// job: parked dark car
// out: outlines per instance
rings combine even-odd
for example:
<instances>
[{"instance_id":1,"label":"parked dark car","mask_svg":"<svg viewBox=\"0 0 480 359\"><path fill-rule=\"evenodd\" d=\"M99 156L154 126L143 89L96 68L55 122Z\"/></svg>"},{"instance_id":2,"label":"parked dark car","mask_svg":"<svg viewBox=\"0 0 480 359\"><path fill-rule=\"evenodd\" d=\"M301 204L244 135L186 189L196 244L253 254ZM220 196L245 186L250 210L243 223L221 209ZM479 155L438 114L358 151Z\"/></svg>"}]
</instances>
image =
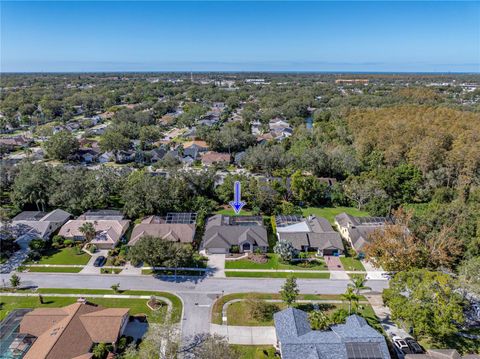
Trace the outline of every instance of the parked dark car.
<instances>
[{"instance_id":1,"label":"parked dark car","mask_svg":"<svg viewBox=\"0 0 480 359\"><path fill-rule=\"evenodd\" d=\"M100 256L95 259L97 260L95 260L93 265L96 267L101 267L105 264L106 260L107 259L103 256Z\"/></svg>"},{"instance_id":2,"label":"parked dark car","mask_svg":"<svg viewBox=\"0 0 480 359\"><path fill-rule=\"evenodd\" d=\"M423 354L424 352L424 350L417 341L412 338L406 338L405 341L408 345L413 354Z\"/></svg>"}]
</instances>

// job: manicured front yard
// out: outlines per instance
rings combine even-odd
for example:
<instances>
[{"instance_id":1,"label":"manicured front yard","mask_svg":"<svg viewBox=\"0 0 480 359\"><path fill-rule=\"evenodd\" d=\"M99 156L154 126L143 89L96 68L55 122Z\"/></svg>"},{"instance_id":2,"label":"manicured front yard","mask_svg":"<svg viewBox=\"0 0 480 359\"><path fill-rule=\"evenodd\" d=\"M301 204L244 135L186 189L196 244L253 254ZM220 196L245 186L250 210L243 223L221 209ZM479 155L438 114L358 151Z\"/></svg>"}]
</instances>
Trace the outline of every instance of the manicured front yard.
<instances>
[{"instance_id":1,"label":"manicured front yard","mask_svg":"<svg viewBox=\"0 0 480 359\"><path fill-rule=\"evenodd\" d=\"M72 273L76 273L80 272L83 268L79 267L23 267L30 272L55 272Z\"/></svg>"},{"instance_id":2,"label":"manicured front yard","mask_svg":"<svg viewBox=\"0 0 480 359\"><path fill-rule=\"evenodd\" d=\"M226 277L240 277L273 278L287 278L291 276L298 278L302 278L306 279L310 278L321 279L330 279L330 273L323 273L313 272L309 273L305 272L297 272L293 273L289 272L258 272L236 271L225 271Z\"/></svg>"},{"instance_id":3,"label":"manicured front yard","mask_svg":"<svg viewBox=\"0 0 480 359\"><path fill-rule=\"evenodd\" d=\"M345 270L350 271L365 271L365 269L361 261L352 257L339 257L342 264Z\"/></svg>"},{"instance_id":4,"label":"manicured front yard","mask_svg":"<svg viewBox=\"0 0 480 359\"><path fill-rule=\"evenodd\" d=\"M221 297L216 300L212 308L212 316L211 320L213 324L222 324L222 311L224 304L232 300L237 299L246 299L253 295L259 299L281 299L280 294L268 293L231 293L233 294L228 294ZM301 294L296 298L299 300L342 300L341 295L317 294ZM366 301L366 298L364 296L360 296L359 301Z\"/></svg>"},{"instance_id":5,"label":"manicured front yard","mask_svg":"<svg viewBox=\"0 0 480 359\"><path fill-rule=\"evenodd\" d=\"M77 248L63 248L61 249L51 249L37 262L34 264L52 264L63 265L67 264L72 265L84 265L88 263L90 257L87 253L81 252L81 254L77 254ZM33 264L33 262L28 262L28 264Z\"/></svg>"},{"instance_id":6,"label":"manicured front yard","mask_svg":"<svg viewBox=\"0 0 480 359\"><path fill-rule=\"evenodd\" d=\"M129 307L131 315L141 314L145 314L150 322L161 322L165 317L165 311L151 311L147 305L147 299L111 298L88 298L88 294L114 294L113 290L96 290L74 289L38 289L38 293L42 293L44 303L41 304L39 298L35 296L30 297L16 296L2 296L0 302L0 319L1 321L11 310L21 308L54 307L60 307L74 303L78 299L75 297L56 297L48 296L48 294L78 294L86 297L89 302L106 307ZM182 305L180 298L173 294L165 292L141 291L124 291L118 294L125 295L154 295L166 297L172 302L172 321L177 322L181 321Z\"/></svg>"},{"instance_id":7,"label":"manicured front yard","mask_svg":"<svg viewBox=\"0 0 480 359\"><path fill-rule=\"evenodd\" d=\"M370 215L367 212L359 210L355 208L351 207L310 207L302 209L303 216L314 215L318 217L323 217L327 219L333 226L334 222L334 217L339 214L344 212L351 215L356 216L366 216Z\"/></svg>"},{"instance_id":8,"label":"manicured front yard","mask_svg":"<svg viewBox=\"0 0 480 359\"><path fill-rule=\"evenodd\" d=\"M265 263L257 263L252 261L248 259L232 260L225 262L225 269L271 269L294 270L329 270L321 258L316 259L316 261L312 263L304 262L293 262L289 264L281 263L277 254L269 253L267 255L268 261Z\"/></svg>"},{"instance_id":9,"label":"manicured front yard","mask_svg":"<svg viewBox=\"0 0 480 359\"><path fill-rule=\"evenodd\" d=\"M230 345L236 352L240 354L240 359L270 359L279 358L275 356L275 348L271 346L261 346L239 345Z\"/></svg>"}]
</instances>

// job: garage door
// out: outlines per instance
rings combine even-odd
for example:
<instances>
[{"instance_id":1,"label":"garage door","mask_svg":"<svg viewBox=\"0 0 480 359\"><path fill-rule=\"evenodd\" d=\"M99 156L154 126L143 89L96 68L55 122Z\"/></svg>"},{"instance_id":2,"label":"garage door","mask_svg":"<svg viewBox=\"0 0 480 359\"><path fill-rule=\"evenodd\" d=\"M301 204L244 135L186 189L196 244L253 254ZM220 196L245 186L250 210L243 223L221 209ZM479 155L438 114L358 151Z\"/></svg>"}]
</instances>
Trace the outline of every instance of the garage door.
<instances>
[{"instance_id":1,"label":"garage door","mask_svg":"<svg viewBox=\"0 0 480 359\"><path fill-rule=\"evenodd\" d=\"M228 253L228 250L224 248L209 248L208 250L207 248L207 253L210 254L224 254Z\"/></svg>"}]
</instances>

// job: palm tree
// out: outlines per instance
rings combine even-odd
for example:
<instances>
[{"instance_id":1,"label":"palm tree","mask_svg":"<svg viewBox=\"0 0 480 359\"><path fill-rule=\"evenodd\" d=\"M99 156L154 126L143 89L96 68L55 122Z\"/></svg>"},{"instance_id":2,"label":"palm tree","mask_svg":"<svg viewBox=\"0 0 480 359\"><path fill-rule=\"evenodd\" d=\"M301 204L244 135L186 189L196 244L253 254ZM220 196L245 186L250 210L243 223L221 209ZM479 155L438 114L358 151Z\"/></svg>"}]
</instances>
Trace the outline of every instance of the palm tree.
<instances>
[{"instance_id":1,"label":"palm tree","mask_svg":"<svg viewBox=\"0 0 480 359\"><path fill-rule=\"evenodd\" d=\"M357 276L353 276L351 280L351 283L348 284L348 287L350 287L354 290L355 294L359 295L360 291L363 290L369 289L370 290L371 288L367 286L365 286L365 281L366 283L365 277L362 275L355 275Z\"/></svg>"},{"instance_id":2,"label":"palm tree","mask_svg":"<svg viewBox=\"0 0 480 359\"><path fill-rule=\"evenodd\" d=\"M332 324L330 318L323 311L319 310L315 310L309 314L309 317L312 329L317 330L324 330L326 329Z\"/></svg>"},{"instance_id":3,"label":"palm tree","mask_svg":"<svg viewBox=\"0 0 480 359\"><path fill-rule=\"evenodd\" d=\"M94 225L90 222L86 222L79 227L79 231L84 235L87 242L89 242L94 239L96 232Z\"/></svg>"},{"instance_id":4,"label":"palm tree","mask_svg":"<svg viewBox=\"0 0 480 359\"><path fill-rule=\"evenodd\" d=\"M349 315L350 315L352 311L352 302L353 304L353 308L356 310L359 300L359 295L355 293L354 289L350 286L349 286L344 294L341 295L343 299L349 302L349 311L348 309Z\"/></svg>"}]
</instances>

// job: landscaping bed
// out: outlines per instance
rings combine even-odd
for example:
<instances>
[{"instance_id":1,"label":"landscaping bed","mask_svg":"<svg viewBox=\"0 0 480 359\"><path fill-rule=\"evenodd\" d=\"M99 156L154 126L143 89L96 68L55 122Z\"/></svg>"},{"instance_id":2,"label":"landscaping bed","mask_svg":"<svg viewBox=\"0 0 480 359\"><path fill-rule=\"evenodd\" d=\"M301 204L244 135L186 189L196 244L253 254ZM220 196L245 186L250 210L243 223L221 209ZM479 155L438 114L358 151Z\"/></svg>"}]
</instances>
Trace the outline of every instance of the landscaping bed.
<instances>
[{"instance_id":1,"label":"landscaping bed","mask_svg":"<svg viewBox=\"0 0 480 359\"><path fill-rule=\"evenodd\" d=\"M124 268L101 268L101 274L119 274L123 269Z\"/></svg>"}]
</instances>

